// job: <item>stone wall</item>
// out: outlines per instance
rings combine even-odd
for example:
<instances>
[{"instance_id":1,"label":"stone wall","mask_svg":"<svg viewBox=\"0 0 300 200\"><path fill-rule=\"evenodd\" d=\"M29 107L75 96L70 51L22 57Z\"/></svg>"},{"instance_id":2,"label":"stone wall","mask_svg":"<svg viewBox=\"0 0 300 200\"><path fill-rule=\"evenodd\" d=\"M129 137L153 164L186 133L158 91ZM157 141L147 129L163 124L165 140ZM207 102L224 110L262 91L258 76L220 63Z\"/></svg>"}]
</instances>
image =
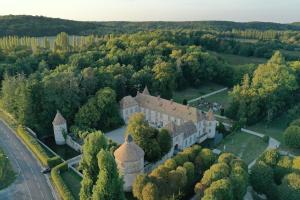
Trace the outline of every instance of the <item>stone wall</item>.
<instances>
[{"instance_id":1,"label":"stone wall","mask_svg":"<svg viewBox=\"0 0 300 200\"><path fill-rule=\"evenodd\" d=\"M77 142L73 140L71 136L67 135L66 140L66 144L70 147L76 151L81 152L82 147L81 146L81 145L77 143Z\"/></svg>"}]
</instances>

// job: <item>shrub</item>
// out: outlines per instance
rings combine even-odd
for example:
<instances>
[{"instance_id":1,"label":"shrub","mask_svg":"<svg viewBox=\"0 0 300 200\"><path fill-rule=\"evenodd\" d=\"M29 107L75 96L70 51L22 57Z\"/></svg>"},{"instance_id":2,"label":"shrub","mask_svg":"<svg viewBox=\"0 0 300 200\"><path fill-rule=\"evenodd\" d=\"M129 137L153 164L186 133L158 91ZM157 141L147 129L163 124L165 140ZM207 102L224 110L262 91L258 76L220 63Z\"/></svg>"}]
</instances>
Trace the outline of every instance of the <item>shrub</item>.
<instances>
[{"instance_id":1,"label":"shrub","mask_svg":"<svg viewBox=\"0 0 300 200\"><path fill-rule=\"evenodd\" d=\"M284 177L282 183L279 187L279 193L280 199L285 200L299 200L300 198L300 175L296 173L290 173Z\"/></svg>"},{"instance_id":2,"label":"shrub","mask_svg":"<svg viewBox=\"0 0 300 200\"><path fill-rule=\"evenodd\" d=\"M60 174L60 173L68 170L68 166L66 162L65 162L63 163L62 163L53 168L51 172L51 177L54 184L60 196L63 200L75 200L75 199L71 192L64 182Z\"/></svg>"},{"instance_id":3,"label":"shrub","mask_svg":"<svg viewBox=\"0 0 300 200\"><path fill-rule=\"evenodd\" d=\"M61 158L57 156L50 158L48 158L47 162L49 167L52 168L58 165L59 164L63 163L62 162Z\"/></svg>"},{"instance_id":4,"label":"shrub","mask_svg":"<svg viewBox=\"0 0 300 200\"><path fill-rule=\"evenodd\" d=\"M296 126L292 125L293 126L290 126L285 130L284 135L284 140L286 144L287 145L292 148L300 148L300 126Z\"/></svg>"},{"instance_id":5,"label":"shrub","mask_svg":"<svg viewBox=\"0 0 300 200\"><path fill-rule=\"evenodd\" d=\"M275 149L271 149L266 151L259 157L261 158L258 158L266 164L270 166L275 166L277 163L280 157L280 156L279 152Z\"/></svg>"},{"instance_id":6,"label":"shrub","mask_svg":"<svg viewBox=\"0 0 300 200\"><path fill-rule=\"evenodd\" d=\"M267 142L268 144L269 140L270 137L266 135L264 135L262 139L266 144Z\"/></svg>"},{"instance_id":7,"label":"shrub","mask_svg":"<svg viewBox=\"0 0 300 200\"><path fill-rule=\"evenodd\" d=\"M49 158L46 152L45 151L34 137L28 134L22 126L20 124L17 129L17 133L18 135L27 146L35 155L45 167L46 166L48 165L48 160Z\"/></svg>"}]
</instances>

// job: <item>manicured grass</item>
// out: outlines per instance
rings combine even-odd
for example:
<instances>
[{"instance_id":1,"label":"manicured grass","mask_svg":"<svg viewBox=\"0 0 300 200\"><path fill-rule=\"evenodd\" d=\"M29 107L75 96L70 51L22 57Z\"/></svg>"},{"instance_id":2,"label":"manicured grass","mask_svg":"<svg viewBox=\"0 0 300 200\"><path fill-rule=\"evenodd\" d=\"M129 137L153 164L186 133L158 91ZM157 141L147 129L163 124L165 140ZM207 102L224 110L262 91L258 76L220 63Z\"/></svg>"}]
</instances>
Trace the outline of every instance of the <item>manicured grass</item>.
<instances>
[{"instance_id":1,"label":"manicured grass","mask_svg":"<svg viewBox=\"0 0 300 200\"><path fill-rule=\"evenodd\" d=\"M254 125L247 127L247 129L259 132L260 133L267 135L274 138L282 143L284 142L283 135L283 133L288 126L288 123L287 114L283 114L283 115L274 120L268 124L267 123L265 120L258 123Z\"/></svg>"},{"instance_id":2,"label":"manicured grass","mask_svg":"<svg viewBox=\"0 0 300 200\"><path fill-rule=\"evenodd\" d=\"M263 142L262 138L245 133L241 132L237 132L239 133L234 133L225 137L221 143L219 144L217 148L223 151L224 151L224 144L225 146L225 151L228 152L232 153L236 155L242 159L248 164L249 164L254 160L266 149L267 145L267 143Z\"/></svg>"},{"instance_id":3,"label":"manicured grass","mask_svg":"<svg viewBox=\"0 0 300 200\"><path fill-rule=\"evenodd\" d=\"M173 97L174 101L180 103L182 103L184 99L189 100L193 99L220 89L226 87L215 83L207 82L209 83L205 83L197 88L188 88L184 90L174 92Z\"/></svg>"},{"instance_id":4,"label":"manicured grass","mask_svg":"<svg viewBox=\"0 0 300 200\"><path fill-rule=\"evenodd\" d=\"M4 173L0 175L0 190L5 188L9 186L15 180L16 176L16 175L13 169L9 160L4 152L0 149L0 173L4 168L5 172Z\"/></svg>"},{"instance_id":5,"label":"manicured grass","mask_svg":"<svg viewBox=\"0 0 300 200\"><path fill-rule=\"evenodd\" d=\"M229 63L227 64L237 65L254 64L259 64L264 63L268 60L264 58L250 57L235 55L231 54L219 53L212 51L208 51L211 53L223 59Z\"/></svg>"},{"instance_id":6,"label":"manicured grass","mask_svg":"<svg viewBox=\"0 0 300 200\"><path fill-rule=\"evenodd\" d=\"M81 183L82 178L78 175L71 169L69 169L61 174L63 180L69 189L72 193L76 200L79 200L79 194L81 186L80 181Z\"/></svg>"}]
</instances>

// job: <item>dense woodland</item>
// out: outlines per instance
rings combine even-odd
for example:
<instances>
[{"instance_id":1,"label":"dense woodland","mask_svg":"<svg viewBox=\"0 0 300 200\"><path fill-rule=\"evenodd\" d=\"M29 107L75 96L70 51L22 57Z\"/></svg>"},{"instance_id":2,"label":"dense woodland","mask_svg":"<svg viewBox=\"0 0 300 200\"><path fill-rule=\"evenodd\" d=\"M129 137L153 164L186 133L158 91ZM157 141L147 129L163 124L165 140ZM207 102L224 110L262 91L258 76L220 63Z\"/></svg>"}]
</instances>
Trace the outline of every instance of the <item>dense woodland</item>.
<instances>
[{"instance_id":1,"label":"dense woodland","mask_svg":"<svg viewBox=\"0 0 300 200\"><path fill-rule=\"evenodd\" d=\"M295 50L299 44L299 32L294 30L286 30L282 25L278 25L279 30L245 29L250 27L242 26L239 30L235 29L235 23L224 23L227 28L216 28L223 23L212 22L215 28L204 30L191 29L144 31L133 33L79 36L70 36L65 33L59 33L55 39L11 36L0 38L0 69L1 93L1 106L10 113L21 123L29 126L38 132L39 136L43 137L51 134L51 123L57 110L60 110L67 120L72 132L76 133L80 138L85 136L84 131L94 129L106 131L116 128L123 123L118 113L117 102L124 96L129 94L134 95L146 85L154 96L159 94L164 98L171 99L174 91L192 87L198 87L208 81L212 81L230 87L240 84L243 79L242 85L234 87L232 104L226 114L236 119L242 119L249 124L254 123L260 119L266 117L271 120L280 114L296 105L296 98L298 94L299 76L299 55L285 57L279 52L272 56L276 50ZM261 57L271 59L267 64L259 66L252 64L237 68L210 51L237 55ZM280 83L274 88L269 88L268 83ZM253 39L258 40L249 42L242 39ZM252 29L258 26L250 23ZM2 18L16 19L12 16ZM55 20L46 18L40 17L44 20ZM276 24L270 24L274 29ZM276 79L270 78L275 74Z\"/></svg>"}]
</instances>

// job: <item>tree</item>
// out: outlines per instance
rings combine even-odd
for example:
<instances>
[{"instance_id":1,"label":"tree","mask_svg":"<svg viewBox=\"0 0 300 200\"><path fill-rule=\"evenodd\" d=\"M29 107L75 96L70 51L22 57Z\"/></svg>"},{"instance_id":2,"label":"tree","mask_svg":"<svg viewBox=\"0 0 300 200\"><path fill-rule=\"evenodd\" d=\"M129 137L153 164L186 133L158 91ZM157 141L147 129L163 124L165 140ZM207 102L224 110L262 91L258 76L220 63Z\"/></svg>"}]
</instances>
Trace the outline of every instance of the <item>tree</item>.
<instances>
[{"instance_id":1,"label":"tree","mask_svg":"<svg viewBox=\"0 0 300 200\"><path fill-rule=\"evenodd\" d=\"M273 177L273 172L272 168L261 161L259 161L251 168L250 177L250 182L252 186L255 191L262 194L263 193L267 194L271 192L273 184L274 184Z\"/></svg>"},{"instance_id":2,"label":"tree","mask_svg":"<svg viewBox=\"0 0 300 200\"><path fill-rule=\"evenodd\" d=\"M103 149L97 155L99 169L99 173L96 184L93 189L93 193L92 198L94 200L125 200L125 198L123 190L123 181L121 177L119 176L117 166L113 157L111 153Z\"/></svg>"},{"instance_id":3,"label":"tree","mask_svg":"<svg viewBox=\"0 0 300 200\"><path fill-rule=\"evenodd\" d=\"M221 179L212 183L210 187L205 190L202 200L219 199L233 200L233 195L230 181L228 180L230 179Z\"/></svg>"},{"instance_id":4,"label":"tree","mask_svg":"<svg viewBox=\"0 0 300 200\"><path fill-rule=\"evenodd\" d=\"M145 200L157 200L161 199L159 197L158 190L157 186L153 183L150 182L148 183L143 187L142 194L142 199Z\"/></svg>"},{"instance_id":5,"label":"tree","mask_svg":"<svg viewBox=\"0 0 300 200\"><path fill-rule=\"evenodd\" d=\"M168 130L164 129L161 129L159 132L158 137L157 135L157 140L161 150L161 154L164 155L169 152L172 146L172 139L170 134Z\"/></svg>"},{"instance_id":6,"label":"tree","mask_svg":"<svg viewBox=\"0 0 300 200\"><path fill-rule=\"evenodd\" d=\"M300 199L300 175L296 173L290 173L283 178L282 183L278 188L279 192L280 199L285 200L295 200Z\"/></svg>"},{"instance_id":7,"label":"tree","mask_svg":"<svg viewBox=\"0 0 300 200\"><path fill-rule=\"evenodd\" d=\"M144 199L143 198L143 196L142 192L144 187L149 181L148 177L146 175L142 174L139 175L138 174L134 181L132 186L132 190L133 196L140 200Z\"/></svg>"},{"instance_id":8,"label":"tree","mask_svg":"<svg viewBox=\"0 0 300 200\"><path fill-rule=\"evenodd\" d=\"M82 200L84 200L88 198L91 198L92 194L93 186L95 185L97 178L98 173L99 175L99 168L97 159L97 155L100 151L102 149L106 149L107 147L107 142L105 136L100 131L96 131L96 132L89 133L85 139L82 149L82 157L80 162L79 167L83 172L83 178L81 183L80 198Z\"/></svg>"},{"instance_id":9,"label":"tree","mask_svg":"<svg viewBox=\"0 0 300 200\"><path fill-rule=\"evenodd\" d=\"M122 122L117 106L116 99L116 94L112 89L108 88L104 88L99 90L94 97L90 98L87 103L83 105L75 116L75 124L82 129L92 128L99 129L106 131L114 128L119 126Z\"/></svg>"},{"instance_id":10,"label":"tree","mask_svg":"<svg viewBox=\"0 0 300 200\"><path fill-rule=\"evenodd\" d=\"M131 134L133 138L135 143L141 147L144 150L145 154L145 158L146 160L151 162L156 161L164 155L169 152L169 151L171 147L171 137L167 130L161 129L163 130L159 131L154 128L150 127L143 114L144 113L134 113L129 119L126 134Z\"/></svg>"},{"instance_id":11,"label":"tree","mask_svg":"<svg viewBox=\"0 0 300 200\"><path fill-rule=\"evenodd\" d=\"M279 152L275 149L271 149L266 151L259 157L261 158L258 158L266 164L273 167L274 166L276 165L280 157L280 156Z\"/></svg>"},{"instance_id":12,"label":"tree","mask_svg":"<svg viewBox=\"0 0 300 200\"><path fill-rule=\"evenodd\" d=\"M287 145L292 148L300 148L300 126L296 126L292 125L293 126L290 126L285 130L284 135L284 140Z\"/></svg>"}]
</instances>

